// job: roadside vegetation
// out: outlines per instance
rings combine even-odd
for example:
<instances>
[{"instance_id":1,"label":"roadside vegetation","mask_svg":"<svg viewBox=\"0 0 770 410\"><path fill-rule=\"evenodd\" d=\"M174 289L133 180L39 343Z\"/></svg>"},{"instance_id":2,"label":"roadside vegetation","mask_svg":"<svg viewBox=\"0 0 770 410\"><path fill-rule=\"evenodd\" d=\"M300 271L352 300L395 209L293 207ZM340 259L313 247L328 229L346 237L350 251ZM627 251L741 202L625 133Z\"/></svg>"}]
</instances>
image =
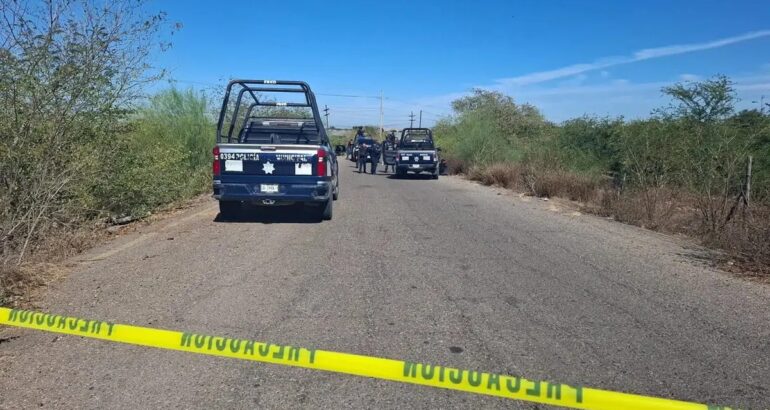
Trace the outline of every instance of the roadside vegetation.
<instances>
[{"instance_id":1,"label":"roadside vegetation","mask_svg":"<svg viewBox=\"0 0 770 410\"><path fill-rule=\"evenodd\" d=\"M191 90L165 89L148 98L143 92L165 75L148 64L149 55L170 46L162 40L174 30L162 14L146 14L141 1L64 1L3 1L0 10L0 108L0 305L7 302L40 279L27 263L62 258L87 246L105 226L147 215L155 209L202 192L207 188L214 128L206 96Z\"/></svg>"},{"instance_id":2,"label":"roadside vegetation","mask_svg":"<svg viewBox=\"0 0 770 410\"><path fill-rule=\"evenodd\" d=\"M766 275L770 272L770 117L768 107L735 112L736 97L732 83L727 77L717 76L706 81L675 84L661 91L671 99L671 104L654 111L648 119L628 121L621 118L580 117L557 124L546 121L535 106L515 103L513 99L500 93L481 90L453 102L454 115L439 122L434 132L453 172L461 173L484 184L520 190L538 197L562 197L581 202L585 210L651 229L694 236L710 247L723 250L726 264Z\"/></svg>"},{"instance_id":3,"label":"roadside vegetation","mask_svg":"<svg viewBox=\"0 0 770 410\"><path fill-rule=\"evenodd\" d=\"M6 303L39 280L30 262L59 260L88 246L108 226L146 216L158 209L202 193L209 187L211 147L214 139L214 114L205 93L157 86L165 73L149 64L150 56L171 46L166 40L179 27L169 24L164 14L147 14L144 1L117 0L106 3L95 0L0 1L0 267L0 304ZM644 120L584 117L557 124L546 121L536 107L518 104L503 94L479 90L453 103L454 115L437 123L434 132L452 169L482 183L525 191L539 197L563 197L582 202L590 211L649 228L692 235L711 246L723 249L738 266L767 274L770 263L770 118L765 109L734 112L736 98L729 78L716 77L708 81L679 84L663 89L673 102ZM302 119L301 113L283 109L271 114ZM345 145L354 131L333 138L333 143ZM378 137L377 127L366 126L367 134ZM750 157L753 171L749 182L747 173Z\"/></svg>"}]
</instances>

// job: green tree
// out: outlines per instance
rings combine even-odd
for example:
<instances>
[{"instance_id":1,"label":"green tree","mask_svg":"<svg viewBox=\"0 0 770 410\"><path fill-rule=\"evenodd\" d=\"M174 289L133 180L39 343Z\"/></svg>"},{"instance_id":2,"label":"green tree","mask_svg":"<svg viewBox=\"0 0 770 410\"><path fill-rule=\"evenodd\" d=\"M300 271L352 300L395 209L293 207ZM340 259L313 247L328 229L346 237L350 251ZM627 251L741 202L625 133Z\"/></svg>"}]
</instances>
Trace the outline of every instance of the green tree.
<instances>
[{"instance_id":1,"label":"green tree","mask_svg":"<svg viewBox=\"0 0 770 410\"><path fill-rule=\"evenodd\" d=\"M746 132L728 117L734 112L736 99L732 81L724 76L718 75L711 79L698 82L681 83L663 88L663 92L674 100L672 105L660 116L675 126L676 131L669 134L669 138L677 138L683 148L670 157L670 161L681 164L680 187L696 194L697 207L701 214L704 228L709 235L719 236L734 216L738 200L744 189L746 164L756 139L756 133Z\"/></svg>"},{"instance_id":2,"label":"green tree","mask_svg":"<svg viewBox=\"0 0 770 410\"><path fill-rule=\"evenodd\" d=\"M669 96L675 101L668 109L668 113L675 117L684 118L700 122L713 122L725 119L734 112L736 97L732 81L724 75L719 75L704 81L679 83L662 89L663 93Z\"/></svg>"}]
</instances>

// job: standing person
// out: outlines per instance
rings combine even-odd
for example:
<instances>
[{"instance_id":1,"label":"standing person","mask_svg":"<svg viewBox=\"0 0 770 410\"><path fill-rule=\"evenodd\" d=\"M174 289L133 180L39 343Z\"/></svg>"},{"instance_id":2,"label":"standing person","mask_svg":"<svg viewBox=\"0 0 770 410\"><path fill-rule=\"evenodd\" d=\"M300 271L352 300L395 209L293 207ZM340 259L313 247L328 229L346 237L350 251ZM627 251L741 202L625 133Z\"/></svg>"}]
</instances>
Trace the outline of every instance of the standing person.
<instances>
[{"instance_id":1,"label":"standing person","mask_svg":"<svg viewBox=\"0 0 770 410\"><path fill-rule=\"evenodd\" d=\"M346 147L346 159L350 159L352 155L353 147L353 141L354 140L350 139L347 144Z\"/></svg>"},{"instance_id":2,"label":"standing person","mask_svg":"<svg viewBox=\"0 0 770 410\"><path fill-rule=\"evenodd\" d=\"M367 137L365 135L364 129L363 127L359 127L356 134L354 138L354 144L358 144L360 139Z\"/></svg>"},{"instance_id":3,"label":"standing person","mask_svg":"<svg viewBox=\"0 0 770 410\"><path fill-rule=\"evenodd\" d=\"M387 138L383 145L382 149L383 161L385 168L384 172L387 173L389 167L392 167L395 173L395 158L396 152L395 135L391 132L387 137Z\"/></svg>"},{"instance_id":4,"label":"standing person","mask_svg":"<svg viewBox=\"0 0 770 410\"><path fill-rule=\"evenodd\" d=\"M381 145L376 142L369 148L369 154L371 157L371 164L370 166L371 170L371 174L376 174L376 170L379 162L382 150Z\"/></svg>"},{"instance_id":5,"label":"standing person","mask_svg":"<svg viewBox=\"0 0 770 410\"><path fill-rule=\"evenodd\" d=\"M359 127L356 134L353 139L352 143L351 152L351 159L358 163L360 156L360 147L362 140L366 138L365 132L363 127Z\"/></svg>"},{"instance_id":6,"label":"standing person","mask_svg":"<svg viewBox=\"0 0 770 410\"><path fill-rule=\"evenodd\" d=\"M362 143L358 145L357 161L358 165L358 173L366 173L366 164L368 160L367 156L369 148L367 145Z\"/></svg>"}]
</instances>

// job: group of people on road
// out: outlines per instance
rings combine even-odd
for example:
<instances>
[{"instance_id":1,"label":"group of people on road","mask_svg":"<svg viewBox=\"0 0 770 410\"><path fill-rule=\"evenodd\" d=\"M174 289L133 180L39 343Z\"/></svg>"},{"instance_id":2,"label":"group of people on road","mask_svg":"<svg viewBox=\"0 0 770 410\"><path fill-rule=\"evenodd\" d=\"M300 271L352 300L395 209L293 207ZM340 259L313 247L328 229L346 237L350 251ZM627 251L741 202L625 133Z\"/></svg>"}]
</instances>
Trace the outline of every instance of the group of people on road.
<instances>
[{"instance_id":1,"label":"group of people on road","mask_svg":"<svg viewBox=\"0 0 770 410\"><path fill-rule=\"evenodd\" d=\"M381 144L371 138L366 136L363 127L359 127L356 136L348 142L346 149L346 158L355 160L357 164L358 173L367 173L367 164L370 164L370 173L375 175L379 163L382 157L385 167L384 172L388 172L390 166L395 172L395 155L397 147L396 139L394 131L388 134L385 141Z\"/></svg>"}]
</instances>

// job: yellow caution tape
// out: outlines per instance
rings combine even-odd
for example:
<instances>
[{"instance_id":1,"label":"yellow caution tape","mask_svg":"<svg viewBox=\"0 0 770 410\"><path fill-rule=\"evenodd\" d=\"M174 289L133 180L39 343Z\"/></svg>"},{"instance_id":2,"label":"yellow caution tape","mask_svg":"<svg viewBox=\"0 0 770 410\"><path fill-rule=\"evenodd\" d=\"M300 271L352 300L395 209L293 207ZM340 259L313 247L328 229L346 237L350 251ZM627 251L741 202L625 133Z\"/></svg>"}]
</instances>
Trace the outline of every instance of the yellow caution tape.
<instances>
[{"instance_id":1,"label":"yellow caution tape","mask_svg":"<svg viewBox=\"0 0 770 410\"><path fill-rule=\"evenodd\" d=\"M0 307L0 324L151 347L299 367L428 386L579 409L628 409L683 409L725 410L729 408L568 385L554 382L529 380L521 377L445 367L430 364L319 350L240 339L150 328L30 311L4 308Z\"/></svg>"}]
</instances>

